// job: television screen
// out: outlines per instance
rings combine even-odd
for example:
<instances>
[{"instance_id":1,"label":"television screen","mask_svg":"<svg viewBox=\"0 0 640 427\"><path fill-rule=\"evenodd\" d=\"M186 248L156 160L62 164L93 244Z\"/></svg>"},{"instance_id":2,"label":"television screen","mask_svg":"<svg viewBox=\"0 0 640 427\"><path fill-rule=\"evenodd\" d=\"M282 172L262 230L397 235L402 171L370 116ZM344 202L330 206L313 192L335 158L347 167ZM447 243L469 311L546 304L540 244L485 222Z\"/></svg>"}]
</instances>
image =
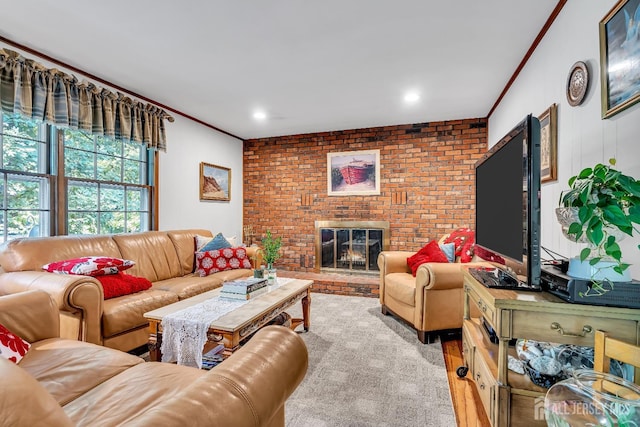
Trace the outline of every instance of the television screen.
<instances>
[{"instance_id":1,"label":"television screen","mask_svg":"<svg viewBox=\"0 0 640 427\"><path fill-rule=\"evenodd\" d=\"M539 240L540 230L540 172L539 168L540 128L539 121L534 117L529 115L488 151L476 165L476 243L486 249L512 261L508 265L514 265L513 274L527 277L527 286L539 288L540 282Z\"/></svg>"}]
</instances>

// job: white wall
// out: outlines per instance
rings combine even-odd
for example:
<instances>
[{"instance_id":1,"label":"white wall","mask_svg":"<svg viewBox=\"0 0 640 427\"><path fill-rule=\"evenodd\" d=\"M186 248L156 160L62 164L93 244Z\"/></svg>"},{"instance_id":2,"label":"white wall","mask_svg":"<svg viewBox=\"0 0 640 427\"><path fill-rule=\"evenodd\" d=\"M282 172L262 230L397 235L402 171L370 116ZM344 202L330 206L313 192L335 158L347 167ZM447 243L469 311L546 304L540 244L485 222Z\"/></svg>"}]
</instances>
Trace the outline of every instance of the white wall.
<instances>
[{"instance_id":1,"label":"white wall","mask_svg":"<svg viewBox=\"0 0 640 427\"><path fill-rule=\"evenodd\" d=\"M159 153L159 230L194 228L205 228L215 233L221 232L226 236L237 236L240 243L242 237L243 203L243 176L242 172L243 152L243 145L242 141L204 126L178 115L169 112L175 119L175 123L165 122L167 138L167 151ZM199 201L199 162L204 162L231 168L231 202ZM87 79L85 77L0 41L0 48L7 48L13 50L50 68L57 68L69 74L76 74L79 80ZM115 90L101 83L95 82L99 86Z\"/></svg>"},{"instance_id":2,"label":"white wall","mask_svg":"<svg viewBox=\"0 0 640 427\"><path fill-rule=\"evenodd\" d=\"M618 0L582 1L568 2L505 97L489 119L489 144L493 145L528 113L539 115L553 103L558 103L558 181L543 183L541 196L542 214L542 245L566 256L576 256L583 246L569 241L563 236L554 214L561 192L568 188L567 180L585 167L590 167L598 163L607 163L612 156L617 159L617 170L640 180L640 102L608 119L601 119L601 101L599 35L599 23ZM589 66L590 80L588 92L581 106L571 107L566 100L566 79L572 64L582 60ZM632 238L627 238L621 242L624 261L632 264L631 273L633 278L640 279L640 232Z\"/></svg>"},{"instance_id":3,"label":"white wall","mask_svg":"<svg viewBox=\"0 0 640 427\"><path fill-rule=\"evenodd\" d=\"M243 207L243 175L242 171L243 153L243 145L242 141L211 129L175 114L175 122L165 124L167 136L167 153L159 152L159 230L193 228L205 228L215 233L221 232L226 236L236 235L240 240L242 235ZM199 200L199 168L200 162L231 168L231 185L230 202Z\"/></svg>"}]
</instances>

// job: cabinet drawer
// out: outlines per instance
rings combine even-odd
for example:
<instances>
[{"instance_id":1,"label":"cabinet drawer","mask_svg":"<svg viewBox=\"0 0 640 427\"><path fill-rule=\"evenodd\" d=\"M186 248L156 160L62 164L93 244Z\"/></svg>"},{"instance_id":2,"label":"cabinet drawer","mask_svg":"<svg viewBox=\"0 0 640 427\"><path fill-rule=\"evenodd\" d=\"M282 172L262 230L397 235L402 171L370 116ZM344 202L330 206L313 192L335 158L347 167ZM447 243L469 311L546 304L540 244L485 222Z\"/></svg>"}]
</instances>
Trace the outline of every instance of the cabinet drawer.
<instances>
[{"instance_id":1,"label":"cabinet drawer","mask_svg":"<svg viewBox=\"0 0 640 427\"><path fill-rule=\"evenodd\" d=\"M594 346L594 334L596 329L610 332L614 334L616 338L629 342L636 342L636 332L637 322L630 320L603 318L571 314L549 313L530 311L514 311L512 321L512 338L524 338L541 341L546 341L588 346Z\"/></svg>"},{"instance_id":2,"label":"cabinet drawer","mask_svg":"<svg viewBox=\"0 0 640 427\"><path fill-rule=\"evenodd\" d=\"M489 417L491 422L493 423L494 413L493 411L495 403L497 384L496 379L492 376L490 371L480 354L480 352L474 352L474 362L473 379L476 384L478 393L482 402L486 413Z\"/></svg>"},{"instance_id":3,"label":"cabinet drawer","mask_svg":"<svg viewBox=\"0 0 640 427\"><path fill-rule=\"evenodd\" d=\"M478 309L482 315L492 325L496 325L495 311L495 307L482 298L473 288L469 287L467 289L470 299L470 303L473 303Z\"/></svg>"}]
</instances>

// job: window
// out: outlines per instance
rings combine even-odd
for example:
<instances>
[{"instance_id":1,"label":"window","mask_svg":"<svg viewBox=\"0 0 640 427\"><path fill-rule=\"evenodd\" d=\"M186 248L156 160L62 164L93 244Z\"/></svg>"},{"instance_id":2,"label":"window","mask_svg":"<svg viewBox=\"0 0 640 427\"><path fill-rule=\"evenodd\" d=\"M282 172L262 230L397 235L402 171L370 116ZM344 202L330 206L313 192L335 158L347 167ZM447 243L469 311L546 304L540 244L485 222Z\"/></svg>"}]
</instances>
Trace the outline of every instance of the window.
<instances>
[{"instance_id":1,"label":"window","mask_svg":"<svg viewBox=\"0 0 640 427\"><path fill-rule=\"evenodd\" d=\"M104 234L150 230L152 221L151 197L153 187L149 184L153 162L153 152L141 144L92 135L86 132L67 129L63 130L14 115L0 114L1 133L0 138L0 241L6 241L17 237L36 236L46 236L56 234ZM58 132L63 143L57 146Z\"/></svg>"},{"instance_id":2,"label":"window","mask_svg":"<svg viewBox=\"0 0 640 427\"><path fill-rule=\"evenodd\" d=\"M5 241L20 237L48 235L51 223L51 177L49 171L47 136L47 127L14 115L0 115L1 132L0 137L0 240Z\"/></svg>"},{"instance_id":3,"label":"window","mask_svg":"<svg viewBox=\"0 0 640 427\"><path fill-rule=\"evenodd\" d=\"M66 179L67 213L67 234L103 234L142 231L149 229L150 198L150 188L147 184L147 148L140 144L120 141L113 139L96 136L80 131L64 130L64 174Z\"/></svg>"}]
</instances>

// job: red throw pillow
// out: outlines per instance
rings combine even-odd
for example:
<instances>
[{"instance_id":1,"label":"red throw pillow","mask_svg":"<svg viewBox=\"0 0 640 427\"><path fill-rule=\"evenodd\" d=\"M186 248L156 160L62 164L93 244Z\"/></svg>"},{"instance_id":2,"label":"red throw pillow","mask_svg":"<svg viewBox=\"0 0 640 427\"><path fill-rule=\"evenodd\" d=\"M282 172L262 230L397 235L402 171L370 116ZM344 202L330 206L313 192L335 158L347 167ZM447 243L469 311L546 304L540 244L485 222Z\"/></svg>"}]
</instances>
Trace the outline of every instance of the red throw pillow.
<instances>
[{"instance_id":1,"label":"red throw pillow","mask_svg":"<svg viewBox=\"0 0 640 427\"><path fill-rule=\"evenodd\" d=\"M454 243L456 249L455 253L456 257L460 257L460 262L466 263L471 261L473 254L473 248L475 241L475 232L469 228L461 228L454 231L447 237L443 243Z\"/></svg>"},{"instance_id":2,"label":"red throw pillow","mask_svg":"<svg viewBox=\"0 0 640 427\"><path fill-rule=\"evenodd\" d=\"M195 273L203 277L221 271L244 268L245 269L252 269L251 263L247 256L246 248L242 247L227 248L203 252L196 252L196 268Z\"/></svg>"},{"instance_id":3,"label":"red throw pillow","mask_svg":"<svg viewBox=\"0 0 640 427\"><path fill-rule=\"evenodd\" d=\"M474 254L480 258L484 260L493 262L505 265L506 263L505 259L499 255L498 255L493 252L481 247L476 245L474 248Z\"/></svg>"},{"instance_id":4,"label":"red throw pillow","mask_svg":"<svg viewBox=\"0 0 640 427\"><path fill-rule=\"evenodd\" d=\"M78 258L54 262L47 264L42 267L46 271L59 274L84 275L93 276L97 276L115 274L121 271L127 270L135 265L134 261L110 257L92 256Z\"/></svg>"},{"instance_id":5,"label":"red throw pillow","mask_svg":"<svg viewBox=\"0 0 640 427\"><path fill-rule=\"evenodd\" d=\"M116 274L97 276L96 278L102 285L104 293L104 300L108 299L139 292L151 288L152 284L149 280L143 277L134 276L119 272Z\"/></svg>"},{"instance_id":6,"label":"red throw pillow","mask_svg":"<svg viewBox=\"0 0 640 427\"><path fill-rule=\"evenodd\" d=\"M29 349L31 345L27 342L14 334L1 324L0 326L0 355L8 360L17 364L20 362Z\"/></svg>"},{"instance_id":7,"label":"red throw pillow","mask_svg":"<svg viewBox=\"0 0 640 427\"><path fill-rule=\"evenodd\" d=\"M440 247L437 241L430 241L414 255L407 258L407 264L412 271L413 276L416 276L417 269L421 264L429 262L445 263L449 262L445 254Z\"/></svg>"}]
</instances>

